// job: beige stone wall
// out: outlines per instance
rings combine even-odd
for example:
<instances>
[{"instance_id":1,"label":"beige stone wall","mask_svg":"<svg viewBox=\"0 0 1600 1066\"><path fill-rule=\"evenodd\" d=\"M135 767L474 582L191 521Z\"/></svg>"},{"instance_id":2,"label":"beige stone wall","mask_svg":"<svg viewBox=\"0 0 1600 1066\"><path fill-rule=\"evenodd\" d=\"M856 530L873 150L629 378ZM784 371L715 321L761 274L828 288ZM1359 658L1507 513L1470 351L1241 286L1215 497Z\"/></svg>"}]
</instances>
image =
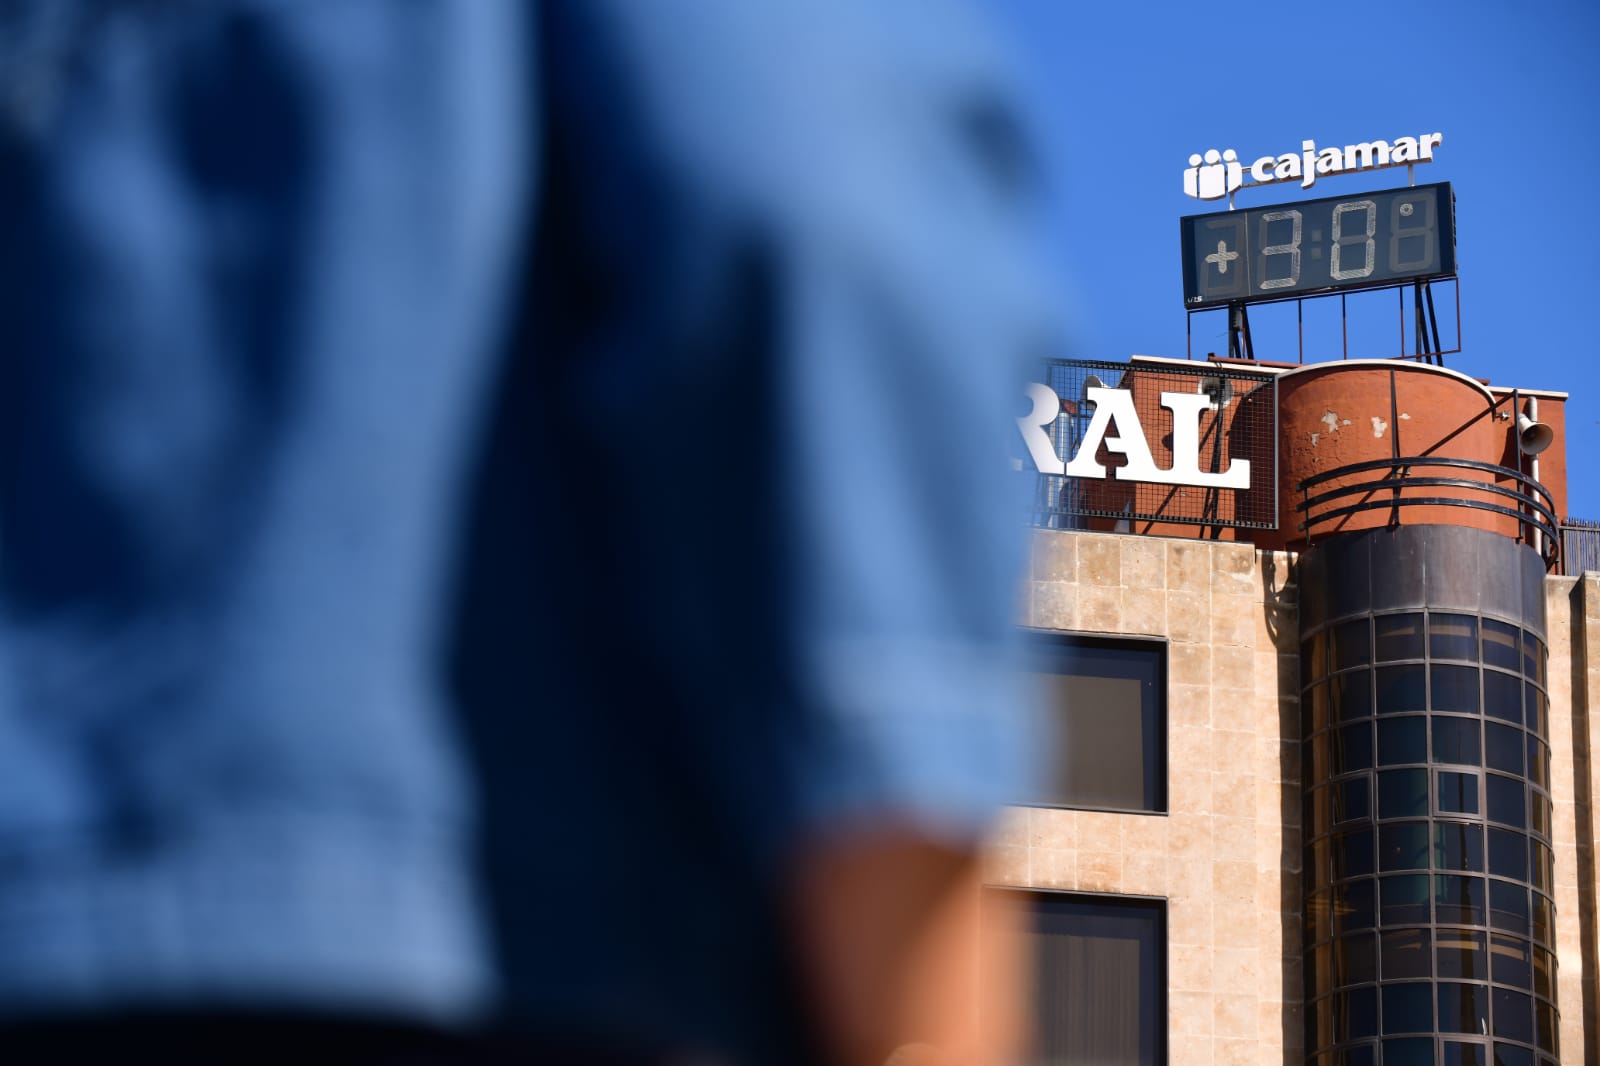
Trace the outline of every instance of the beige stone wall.
<instances>
[{"instance_id":1,"label":"beige stone wall","mask_svg":"<svg viewBox=\"0 0 1600 1066\"><path fill-rule=\"evenodd\" d=\"M1169 1023L1172 1061L1188 1064L1297 1064L1302 1061L1298 628L1289 555L1259 552L1247 544L1036 530L1022 621L1032 627L1079 632L1160 637L1170 640L1168 671L1168 816L1148 816L1037 808L1011 809L993 846L988 878L1003 885L1163 897L1168 900Z\"/></svg>"},{"instance_id":2,"label":"beige stone wall","mask_svg":"<svg viewBox=\"0 0 1600 1066\"><path fill-rule=\"evenodd\" d=\"M1551 577L1546 582L1547 621L1549 627L1553 836L1561 1053L1563 1063L1600 1063L1600 1045L1597 1041L1596 952L1596 833L1594 804L1597 783L1595 761L1590 756L1600 741L1600 715L1590 713L1600 699L1600 574L1588 573L1581 578Z\"/></svg>"}]
</instances>

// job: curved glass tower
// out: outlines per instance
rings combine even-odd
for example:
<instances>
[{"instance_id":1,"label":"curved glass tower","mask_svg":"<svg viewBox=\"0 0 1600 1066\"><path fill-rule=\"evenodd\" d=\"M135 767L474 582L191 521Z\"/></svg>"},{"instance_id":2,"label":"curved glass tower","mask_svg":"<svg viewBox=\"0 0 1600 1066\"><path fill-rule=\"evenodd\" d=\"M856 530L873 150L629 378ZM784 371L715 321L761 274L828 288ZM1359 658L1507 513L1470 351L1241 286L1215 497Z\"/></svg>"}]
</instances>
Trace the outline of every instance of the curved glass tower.
<instances>
[{"instance_id":1,"label":"curved glass tower","mask_svg":"<svg viewBox=\"0 0 1600 1066\"><path fill-rule=\"evenodd\" d=\"M1301 650L1305 907L1306 1062L1313 1066L1554 1066L1558 1062L1543 561L1527 545L1486 530L1446 525L1414 525L1339 534L1318 543L1301 558Z\"/></svg>"}]
</instances>

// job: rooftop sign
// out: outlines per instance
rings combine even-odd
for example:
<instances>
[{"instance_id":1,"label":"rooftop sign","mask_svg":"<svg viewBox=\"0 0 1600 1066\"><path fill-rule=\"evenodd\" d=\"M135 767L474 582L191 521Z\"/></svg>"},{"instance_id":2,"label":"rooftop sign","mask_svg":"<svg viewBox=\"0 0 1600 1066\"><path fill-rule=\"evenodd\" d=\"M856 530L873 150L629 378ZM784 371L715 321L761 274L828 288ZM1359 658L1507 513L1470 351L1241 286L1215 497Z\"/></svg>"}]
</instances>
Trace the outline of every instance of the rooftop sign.
<instances>
[{"instance_id":1,"label":"rooftop sign","mask_svg":"<svg viewBox=\"0 0 1600 1066\"><path fill-rule=\"evenodd\" d=\"M1298 180L1303 188L1309 188L1321 177L1433 161L1433 151L1442 143L1442 132L1397 137L1393 142L1381 140L1318 149L1313 140L1303 140L1300 151L1259 157L1247 166L1239 162L1238 153L1232 148L1192 154L1183 176L1184 193L1190 197L1203 200L1221 199L1243 186L1247 174L1253 184L1268 184Z\"/></svg>"},{"instance_id":2,"label":"rooftop sign","mask_svg":"<svg viewBox=\"0 0 1600 1066\"><path fill-rule=\"evenodd\" d=\"M1129 363L1055 359L1045 362L1043 379L1027 386L1025 410L1015 421L1014 468L1034 473L1033 523L1052 528L1078 528L1087 518L1271 529L1277 525L1276 408L1273 372L1137 356Z\"/></svg>"}]
</instances>

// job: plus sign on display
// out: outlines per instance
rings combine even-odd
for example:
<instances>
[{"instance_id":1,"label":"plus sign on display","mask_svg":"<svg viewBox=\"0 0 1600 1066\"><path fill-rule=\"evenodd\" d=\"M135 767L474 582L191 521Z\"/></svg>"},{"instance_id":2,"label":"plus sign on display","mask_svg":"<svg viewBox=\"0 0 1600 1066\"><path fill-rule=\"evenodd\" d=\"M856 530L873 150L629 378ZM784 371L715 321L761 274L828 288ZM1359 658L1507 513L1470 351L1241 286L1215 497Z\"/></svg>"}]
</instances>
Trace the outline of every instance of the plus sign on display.
<instances>
[{"instance_id":1,"label":"plus sign on display","mask_svg":"<svg viewBox=\"0 0 1600 1066\"><path fill-rule=\"evenodd\" d=\"M1361 288L1449 276L1455 274L1454 197L1448 182L1241 210L1189 216L1182 218L1185 305L1191 308L1267 300L1312 293Z\"/></svg>"}]
</instances>

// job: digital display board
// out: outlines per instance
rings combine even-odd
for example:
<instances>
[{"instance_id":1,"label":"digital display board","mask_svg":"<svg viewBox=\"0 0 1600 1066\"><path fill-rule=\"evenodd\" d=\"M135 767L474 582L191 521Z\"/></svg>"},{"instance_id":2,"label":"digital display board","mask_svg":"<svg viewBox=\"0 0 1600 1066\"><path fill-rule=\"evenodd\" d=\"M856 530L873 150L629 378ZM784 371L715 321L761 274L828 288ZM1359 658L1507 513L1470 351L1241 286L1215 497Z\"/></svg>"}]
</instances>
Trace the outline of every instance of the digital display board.
<instances>
[{"instance_id":1,"label":"digital display board","mask_svg":"<svg viewBox=\"0 0 1600 1066\"><path fill-rule=\"evenodd\" d=\"M1185 305L1191 308L1254 301L1451 275L1455 274L1454 197L1449 182L1191 216L1182 218Z\"/></svg>"}]
</instances>

